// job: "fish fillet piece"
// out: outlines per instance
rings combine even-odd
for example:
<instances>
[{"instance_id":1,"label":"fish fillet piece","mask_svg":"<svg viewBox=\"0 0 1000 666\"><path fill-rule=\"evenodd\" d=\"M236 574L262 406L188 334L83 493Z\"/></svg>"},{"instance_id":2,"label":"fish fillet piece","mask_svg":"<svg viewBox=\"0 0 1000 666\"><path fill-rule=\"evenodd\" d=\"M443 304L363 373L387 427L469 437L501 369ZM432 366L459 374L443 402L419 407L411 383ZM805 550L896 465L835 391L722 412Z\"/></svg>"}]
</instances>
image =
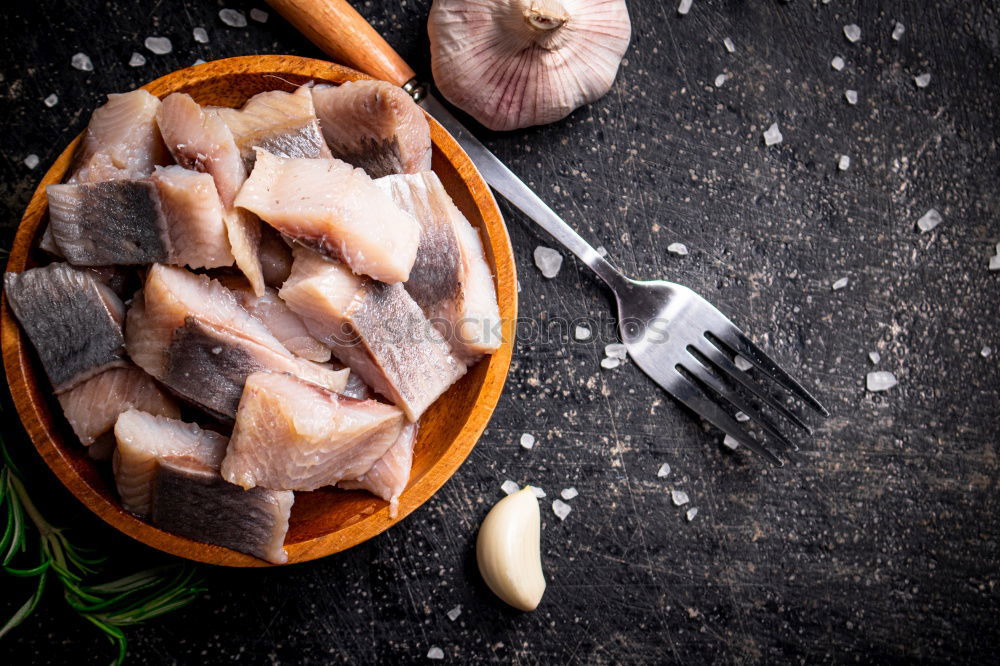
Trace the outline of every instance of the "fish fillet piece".
<instances>
[{"instance_id":1,"label":"fish fillet piece","mask_svg":"<svg viewBox=\"0 0 1000 666\"><path fill-rule=\"evenodd\" d=\"M501 345L500 318L493 280L479 235L451 199L437 175L432 170L419 173L387 176L374 182L390 194L399 207L413 215L421 225L421 239L416 260L405 287L430 320L435 323L457 354L469 363L485 353L493 353Z\"/></svg>"},{"instance_id":2,"label":"fish fillet piece","mask_svg":"<svg viewBox=\"0 0 1000 666\"><path fill-rule=\"evenodd\" d=\"M147 516L150 512L153 500L153 484L158 461L167 456L189 456L212 462L217 466L224 456L228 441L225 436L210 430L205 430L195 424L130 408L116 419L114 431L117 444L113 458L115 482L124 507L128 511L141 516Z\"/></svg>"},{"instance_id":3,"label":"fish fillet piece","mask_svg":"<svg viewBox=\"0 0 1000 666\"><path fill-rule=\"evenodd\" d=\"M426 408L466 371L466 365L452 354L447 343L400 284L390 285L355 275L342 264L328 260L308 249L295 247L292 273L279 293L290 308L301 316L312 335L331 347L334 356L362 378L372 389L403 409L410 421L416 421Z\"/></svg>"},{"instance_id":4,"label":"fish fillet piece","mask_svg":"<svg viewBox=\"0 0 1000 666\"><path fill-rule=\"evenodd\" d=\"M124 412L133 409L175 419L180 417L178 404L158 386L151 376L135 366L130 365L122 368L111 368L57 396L64 413L74 432L85 446L90 446L100 436L112 430L119 415Z\"/></svg>"},{"instance_id":5,"label":"fish fillet piece","mask_svg":"<svg viewBox=\"0 0 1000 666\"><path fill-rule=\"evenodd\" d=\"M345 384L345 388L339 392L343 395L358 399L367 399L371 398L375 395L371 389L357 373L351 372Z\"/></svg>"},{"instance_id":6,"label":"fish fillet piece","mask_svg":"<svg viewBox=\"0 0 1000 666\"><path fill-rule=\"evenodd\" d=\"M398 438L405 421L402 412L393 406L369 400L361 401L343 396L287 374L271 373L255 373L247 379L229 446L221 468L222 477L247 489L257 486L285 490L311 490L361 476L382 457Z\"/></svg>"},{"instance_id":7,"label":"fish fillet piece","mask_svg":"<svg viewBox=\"0 0 1000 666\"><path fill-rule=\"evenodd\" d=\"M161 101L146 91L140 89L128 93L108 95L108 102L94 111L91 117L76 160L74 173L67 182L80 183L142 178L151 174L155 166L169 164L169 157L156 123L156 116Z\"/></svg>"},{"instance_id":8,"label":"fish fillet piece","mask_svg":"<svg viewBox=\"0 0 1000 666\"><path fill-rule=\"evenodd\" d=\"M197 268L215 268L233 265L235 260L231 248L223 208L212 176L175 165L156 169L151 179L157 188L165 218L170 250L170 263Z\"/></svg>"},{"instance_id":9,"label":"fish fillet piece","mask_svg":"<svg viewBox=\"0 0 1000 666\"><path fill-rule=\"evenodd\" d=\"M341 481L338 486L345 489L364 489L390 503L389 515L392 519L398 515L398 503L399 497L408 484L412 465L414 447L417 431L417 423L407 423L402 429L398 438L383 456L363 475L353 480Z\"/></svg>"},{"instance_id":10,"label":"fish fillet piece","mask_svg":"<svg viewBox=\"0 0 1000 666\"><path fill-rule=\"evenodd\" d=\"M256 167L235 201L237 205L251 211L288 237L327 256L344 261L353 271L388 283L405 282L415 259L420 235L420 227L412 216L402 211L364 172L336 159L279 158L259 149Z\"/></svg>"},{"instance_id":11,"label":"fish fillet piece","mask_svg":"<svg viewBox=\"0 0 1000 666\"><path fill-rule=\"evenodd\" d=\"M231 130L247 171L252 169L256 156L253 148L259 147L275 155L283 157L328 158L332 157L320 130L313 103L310 87L303 85L293 93L277 90L259 93L248 100L242 109L218 108L217 112Z\"/></svg>"},{"instance_id":12,"label":"fish fillet piece","mask_svg":"<svg viewBox=\"0 0 1000 666\"><path fill-rule=\"evenodd\" d=\"M233 208L234 198L246 179L246 171L231 131L215 109L202 109L187 93L173 93L164 99L157 113L157 122L168 149L178 164L185 168L210 174L213 178L225 212L224 216L230 248L237 265L251 283L257 293L262 293L264 284L258 253L260 238L259 219Z\"/></svg>"},{"instance_id":13,"label":"fish fillet piece","mask_svg":"<svg viewBox=\"0 0 1000 666\"><path fill-rule=\"evenodd\" d=\"M291 249L278 232L267 225L261 225L261 236L258 254L262 269L263 277L266 285L277 288L281 286L291 272L292 258Z\"/></svg>"},{"instance_id":14,"label":"fish fillet piece","mask_svg":"<svg viewBox=\"0 0 1000 666\"><path fill-rule=\"evenodd\" d=\"M292 353L305 359L321 363L329 361L331 356L330 349L311 335L301 317L291 310L279 296L277 290L268 287L263 296L258 297L248 288L234 288L233 291L240 303L251 315L261 321L275 337Z\"/></svg>"},{"instance_id":15,"label":"fish fillet piece","mask_svg":"<svg viewBox=\"0 0 1000 666\"><path fill-rule=\"evenodd\" d=\"M334 87L318 86L312 90L313 100L324 138L334 156L364 170L373 178L396 173L414 173L431 169L431 142L429 126L423 112L408 94L398 87L382 81L352 81Z\"/></svg>"},{"instance_id":16,"label":"fish fillet piece","mask_svg":"<svg viewBox=\"0 0 1000 666\"><path fill-rule=\"evenodd\" d=\"M43 366L57 393L62 393L109 368L126 366L122 328L125 312L123 302L91 272L76 269L64 263L54 263L19 273L6 273L4 279L7 300L37 352Z\"/></svg>"}]
</instances>

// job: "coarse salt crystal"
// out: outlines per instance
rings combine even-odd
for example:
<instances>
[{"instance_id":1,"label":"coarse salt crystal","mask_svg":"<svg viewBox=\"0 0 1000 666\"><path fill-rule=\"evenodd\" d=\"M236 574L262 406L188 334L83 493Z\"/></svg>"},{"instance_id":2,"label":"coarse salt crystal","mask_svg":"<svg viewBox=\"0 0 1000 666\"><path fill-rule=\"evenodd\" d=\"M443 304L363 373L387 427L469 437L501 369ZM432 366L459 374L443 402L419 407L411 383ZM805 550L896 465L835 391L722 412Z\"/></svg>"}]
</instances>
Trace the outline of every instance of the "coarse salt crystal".
<instances>
[{"instance_id":1,"label":"coarse salt crystal","mask_svg":"<svg viewBox=\"0 0 1000 666\"><path fill-rule=\"evenodd\" d=\"M165 37L155 37L151 36L146 38L144 42L145 47L151 52L158 55L162 55L169 54L172 50L172 44L169 38Z\"/></svg>"},{"instance_id":2,"label":"coarse salt crystal","mask_svg":"<svg viewBox=\"0 0 1000 666\"><path fill-rule=\"evenodd\" d=\"M898 21L895 21L891 37L895 41L899 41L905 33L905 28L904 24Z\"/></svg>"},{"instance_id":3,"label":"coarse salt crystal","mask_svg":"<svg viewBox=\"0 0 1000 666\"><path fill-rule=\"evenodd\" d=\"M543 246L539 246L535 248L533 255L536 266L541 272L543 276L550 279L555 277L559 272L563 261L563 257L557 250Z\"/></svg>"},{"instance_id":4,"label":"coarse salt crystal","mask_svg":"<svg viewBox=\"0 0 1000 666\"><path fill-rule=\"evenodd\" d=\"M763 134L764 141L766 146L769 146L781 143L783 140L783 136L780 130L777 122L774 122Z\"/></svg>"},{"instance_id":5,"label":"coarse salt crystal","mask_svg":"<svg viewBox=\"0 0 1000 666\"><path fill-rule=\"evenodd\" d=\"M992 349L989 345L984 345L980 351L980 355L985 358L989 357L992 353Z\"/></svg>"},{"instance_id":6,"label":"coarse salt crystal","mask_svg":"<svg viewBox=\"0 0 1000 666\"><path fill-rule=\"evenodd\" d=\"M832 289L836 291L844 288L849 284L849 280L846 276L835 281L832 285Z\"/></svg>"},{"instance_id":7,"label":"coarse salt crystal","mask_svg":"<svg viewBox=\"0 0 1000 666\"><path fill-rule=\"evenodd\" d=\"M671 471L671 466L667 463L663 463L659 468L657 472L657 477L663 478L669 475Z\"/></svg>"},{"instance_id":8,"label":"coarse salt crystal","mask_svg":"<svg viewBox=\"0 0 1000 666\"><path fill-rule=\"evenodd\" d=\"M897 385L898 381L893 373L888 371L874 371L867 374L866 379L866 386L869 391L874 392L885 391Z\"/></svg>"},{"instance_id":9,"label":"coarse salt crystal","mask_svg":"<svg viewBox=\"0 0 1000 666\"><path fill-rule=\"evenodd\" d=\"M850 156L846 155L840 155L838 162L838 169L842 171L848 170L851 164L851 160Z\"/></svg>"},{"instance_id":10,"label":"coarse salt crystal","mask_svg":"<svg viewBox=\"0 0 1000 666\"><path fill-rule=\"evenodd\" d=\"M447 616L449 620L454 621L461 615L462 611L462 605L458 605L453 608L447 612Z\"/></svg>"},{"instance_id":11,"label":"coarse salt crystal","mask_svg":"<svg viewBox=\"0 0 1000 666\"><path fill-rule=\"evenodd\" d=\"M621 364L621 360L617 358L603 358L600 363L601 367L605 369L613 369L619 367Z\"/></svg>"},{"instance_id":12,"label":"coarse salt crystal","mask_svg":"<svg viewBox=\"0 0 1000 666\"><path fill-rule=\"evenodd\" d=\"M525 449L532 449L537 439L530 433L525 433L521 435L519 442L521 447Z\"/></svg>"},{"instance_id":13,"label":"coarse salt crystal","mask_svg":"<svg viewBox=\"0 0 1000 666\"><path fill-rule=\"evenodd\" d=\"M858 94L856 90L852 90L848 89L850 90L845 91L845 97L848 103L852 105L857 104L858 98Z\"/></svg>"},{"instance_id":14,"label":"coarse salt crystal","mask_svg":"<svg viewBox=\"0 0 1000 666\"><path fill-rule=\"evenodd\" d=\"M861 28L855 24L849 24L843 27L843 31L845 36L850 42L855 43L861 39Z\"/></svg>"},{"instance_id":15,"label":"coarse salt crystal","mask_svg":"<svg viewBox=\"0 0 1000 666\"><path fill-rule=\"evenodd\" d=\"M94 67L90 58L86 53L78 52L72 56L71 61L72 67L78 70L88 72L93 71Z\"/></svg>"},{"instance_id":16,"label":"coarse salt crystal","mask_svg":"<svg viewBox=\"0 0 1000 666\"><path fill-rule=\"evenodd\" d=\"M881 356L879 352L873 351L874 352L869 352L868 357L872 364L877 365L881 360Z\"/></svg>"},{"instance_id":17,"label":"coarse salt crystal","mask_svg":"<svg viewBox=\"0 0 1000 666\"><path fill-rule=\"evenodd\" d=\"M990 258L988 269L992 271L1000 270L1000 253Z\"/></svg>"},{"instance_id":18,"label":"coarse salt crystal","mask_svg":"<svg viewBox=\"0 0 1000 666\"><path fill-rule=\"evenodd\" d=\"M724 438L722 444L727 448L731 450L736 450L740 445L736 439L731 436L727 434Z\"/></svg>"},{"instance_id":19,"label":"coarse salt crystal","mask_svg":"<svg viewBox=\"0 0 1000 666\"><path fill-rule=\"evenodd\" d=\"M734 364L739 370L744 371L750 370L753 366L752 363L742 356L736 355L734 358Z\"/></svg>"},{"instance_id":20,"label":"coarse salt crystal","mask_svg":"<svg viewBox=\"0 0 1000 666\"><path fill-rule=\"evenodd\" d=\"M591 339L591 330L585 326L577 325L574 331L574 338L579 341L583 341Z\"/></svg>"},{"instance_id":21,"label":"coarse salt crystal","mask_svg":"<svg viewBox=\"0 0 1000 666\"><path fill-rule=\"evenodd\" d=\"M508 479L501 484L501 488L505 494L509 495L520 490L520 486L515 482Z\"/></svg>"},{"instance_id":22,"label":"coarse salt crystal","mask_svg":"<svg viewBox=\"0 0 1000 666\"><path fill-rule=\"evenodd\" d=\"M197 58L192 64L192 66L196 66L199 65L204 64L207 62L201 58Z\"/></svg>"},{"instance_id":23,"label":"coarse salt crystal","mask_svg":"<svg viewBox=\"0 0 1000 666\"><path fill-rule=\"evenodd\" d=\"M146 64L146 58L141 54L137 52L133 52L128 63L130 67L138 67L142 66Z\"/></svg>"},{"instance_id":24,"label":"coarse salt crystal","mask_svg":"<svg viewBox=\"0 0 1000 666\"><path fill-rule=\"evenodd\" d=\"M231 27L241 28L247 26L247 19L243 13L234 9L224 8L218 14L223 23Z\"/></svg>"},{"instance_id":25,"label":"coarse salt crystal","mask_svg":"<svg viewBox=\"0 0 1000 666\"><path fill-rule=\"evenodd\" d=\"M726 37L723 42L725 48L727 52L731 53L735 52L735 47L734 43L732 39L728 37Z\"/></svg>"},{"instance_id":26,"label":"coarse salt crystal","mask_svg":"<svg viewBox=\"0 0 1000 666\"><path fill-rule=\"evenodd\" d=\"M693 0L680 0L680 2L677 11L681 16L688 14L692 6Z\"/></svg>"},{"instance_id":27,"label":"coarse salt crystal","mask_svg":"<svg viewBox=\"0 0 1000 666\"><path fill-rule=\"evenodd\" d=\"M693 507L687 511L685 515L686 515L686 519L689 523L694 520L698 513L698 508Z\"/></svg>"},{"instance_id":28,"label":"coarse salt crystal","mask_svg":"<svg viewBox=\"0 0 1000 666\"><path fill-rule=\"evenodd\" d=\"M922 233L933 229L941 223L943 219L939 212L935 209L931 208L917 221L917 226Z\"/></svg>"},{"instance_id":29,"label":"coarse salt crystal","mask_svg":"<svg viewBox=\"0 0 1000 666\"><path fill-rule=\"evenodd\" d=\"M835 56L831 61L831 66L834 70L839 71L843 70L845 66L845 62L841 56Z\"/></svg>"},{"instance_id":30,"label":"coarse salt crystal","mask_svg":"<svg viewBox=\"0 0 1000 666\"><path fill-rule=\"evenodd\" d=\"M29 169L33 169L39 165L40 159L36 154L30 154L24 159L24 163Z\"/></svg>"},{"instance_id":31,"label":"coarse salt crystal","mask_svg":"<svg viewBox=\"0 0 1000 666\"><path fill-rule=\"evenodd\" d=\"M572 509L568 504L559 499L557 499L552 502L552 509L556 516L562 521L568 516Z\"/></svg>"},{"instance_id":32,"label":"coarse salt crystal","mask_svg":"<svg viewBox=\"0 0 1000 666\"><path fill-rule=\"evenodd\" d=\"M914 81L915 85L919 88L927 88L931 80L931 73L924 73L914 77Z\"/></svg>"},{"instance_id":33,"label":"coarse salt crystal","mask_svg":"<svg viewBox=\"0 0 1000 666\"><path fill-rule=\"evenodd\" d=\"M675 506L682 506L690 501L688 494L682 490L671 490L671 500Z\"/></svg>"},{"instance_id":34,"label":"coarse salt crystal","mask_svg":"<svg viewBox=\"0 0 1000 666\"><path fill-rule=\"evenodd\" d=\"M624 360L627 355L627 349L625 345L620 343L612 343L605 346L604 352L606 357Z\"/></svg>"},{"instance_id":35,"label":"coarse salt crystal","mask_svg":"<svg viewBox=\"0 0 1000 666\"><path fill-rule=\"evenodd\" d=\"M44 105L50 108L55 106L58 102L58 96L55 94L51 94L43 100Z\"/></svg>"},{"instance_id":36,"label":"coarse salt crystal","mask_svg":"<svg viewBox=\"0 0 1000 666\"><path fill-rule=\"evenodd\" d=\"M564 489L560 492L562 499L567 500L571 500L580 495L575 487L571 487Z\"/></svg>"},{"instance_id":37,"label":"coarse salt crystal","mask_svg":"<svg viewBox=\"0 0 1000 666\"><path fill-rule=\"evenodd\" d=\"M216 346L211 349L211 353L215 355L221 354L221 353L223 349L221 346Z\"/></svg>"},{"instance_id":38,"label":"coarse salt crystal","mask_svg":"<svg viewBox=\"0 0 1000 666\"><path fill-rule=\"evenodd\" d=\"M270 15L266 12L257 8L252 8L249 13L250 18L255 21L261 23L266 23Z\"/></svg>"},{"instance_id":39,"label":"coarse salt crystal","mask_svg":"<svg viewBox=\"0 0 1000 666\"><path fill-rule=\"evenodd\" d=\"M745 414L745 413L741 411L737 411L734 416L735 420L739 422L745 422L750 420L750 417Z\"/></svg>"},{"instance_id":40,"label":"coarse salt crystal","mask_svg":"<svg viewBox=\"0 0 1000 666\"><path fill-rule=\"evenodd\" d=\"M439 647L434 646L429 649L427 653L427 658L433 660L440 660L444 659L444 654L443 650Z\"/></svg>"},{"instance_id":41,"label":"coarse salt crystal","mask_svg":"<svg viewBox=\"0 0 1000 666\"><path fill-rule=\"evenodd\" d=\"M202 27L195 27L192 32L194 40L199 43L205 44L209 42L209 36L206 29Z\"/></svg>"},{"instance_id":42,"label":"coarse salt crystal","mask_svg":"<svg viewBox=\"0 0 1000 666\"><path fill-rule=\"evenodd\" d=\"M716 76L714 80L714 84L716 88L722 87L728 79L728 75L723 73Z\"/></svg>"},{"instance_id":43,"label":"coarse salt crystal","mask_svg":"<svg viewBox=\"0 0 1000 666\"><path fill-rule=\"evenodd\" d=\"M667 251L681 256L686 256L689 252L687 247L682 243L672 243L667 247Z\"/></svg>"},{"instance_id":44,"label":"coarse salt crystal","mask_svg":"<svg viewBox=\"0 0 1000 666\"><path fill-rule=\"evenodd\" d=\"M532 492L536 498L541 499L546 497L546 493L542 488L535 486L529 486Z\"/></svg>"}]
</instances>

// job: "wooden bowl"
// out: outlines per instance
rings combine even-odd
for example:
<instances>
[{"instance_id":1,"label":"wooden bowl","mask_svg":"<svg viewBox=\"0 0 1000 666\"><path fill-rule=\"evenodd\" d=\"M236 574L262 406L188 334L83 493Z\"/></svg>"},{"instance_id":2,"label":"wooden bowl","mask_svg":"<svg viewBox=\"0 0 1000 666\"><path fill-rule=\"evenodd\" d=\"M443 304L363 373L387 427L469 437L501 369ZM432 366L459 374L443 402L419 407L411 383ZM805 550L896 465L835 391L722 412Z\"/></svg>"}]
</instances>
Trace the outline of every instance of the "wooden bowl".
<instances>
[{"instance_id":1,"label":"wooden bowl","mask_svg":"<svg viewBox=\"0 0 1000 666\"><path fill-rule=\"evenodd\" d=\"M444 394L422 417L409 485L400 498L397 519L389 518L387 503L365 492L327 489L297 494L285 543L289 563L303 562L339 552L381 533L421 505L450 478L477 442L497 403L508 371L514 339L517 301L515 268L509 238L492 193L462 149L438 123L428 116L433 144L433 168L462 212L480 231L495 280L503 325L503 344L496 353L482 360ZM31 345L21 331L4 299L2 307L2 347L4 364L16 408L35 447L65 486L95 513L112 526L147 545L184 558L219 565L246 567L269 566L266 562L235 551L186 539L160 530L123 511L107 470L109 465L91 460L68 426ZM161 98L173 92L186 92L201 104L238 107L256 93L274 89L291 90L305 82L336 83L371 78L353 70L323 61L289 56L247 56L217 61L177 71L142 87ZM81 137L77 137L59 156L34 193L21 221L6 270L17 273L47 260L36 248L47 214L46 186L63 181Z\"/></svg>"}]
</instances>

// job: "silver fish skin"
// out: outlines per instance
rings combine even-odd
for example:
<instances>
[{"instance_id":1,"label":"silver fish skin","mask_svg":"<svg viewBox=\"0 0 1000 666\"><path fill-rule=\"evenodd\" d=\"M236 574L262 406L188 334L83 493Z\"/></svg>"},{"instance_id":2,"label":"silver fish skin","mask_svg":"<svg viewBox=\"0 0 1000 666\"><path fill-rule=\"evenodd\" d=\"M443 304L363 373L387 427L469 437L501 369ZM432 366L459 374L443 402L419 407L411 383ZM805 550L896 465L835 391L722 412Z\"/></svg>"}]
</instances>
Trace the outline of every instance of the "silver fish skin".
<instances>
[{"instance_id":1,"label":"silver fish skin","mask_svg":"<svg viewBox=\"0 0 1000 666\"><path fill-rule=\"evenodd\" d=\"M245 488L260 486L274 489L307 491L357 477L371 468L398 438L405 420L401 411L393 406L371 400L361 401L346 397L290 375L278 373L255 373L247 379L229 447L221 468L222 477Z\"/></svg>"},{"instance_id":2,"label":"silver fish skin","mask_svg":"<svg viewBox=\"0 0 1000 666\"><path fill-rule=\"evenodd\" d=\"M4 282L8 302L36 351L56 393L61 393L110 368L127 366L122 329L125 311L123 303L108 287L98 281L94 274L74 268L64 263L54 263L19 273L5 273Z\"/></svg>"},{"instance_id":3,"label":"silver fish skin","mask_svg":"<svg viewBox=\"0 0 1000 666\"><path fill-rule=\"evenodd\" d=\"M398 438L385 454L363 475L357 479L341 481L337 486L346 489L361 489L366 490L388 502L390 518L396 518L398 514L399 497L405 489L408 483L412 466L414 446L418 427L416 423L408 423L403 428Z\"/></svg>"},{"instance_id":4,"label":"silver fish skin","mask_svg":"<svg viewBox=\"0 0 1000 666\"><path fill-rule=\"evenodd\" d=\"M446 390L466 372L467 366L452 353L446 341L400 284L389 285L355 275L342 264L328 260L306 248L294 248L293 271L278 295L301 317L312 335L330 347L335 357L356 373L374 390L402 409L411 421L415 421Z\"/></svg>"},{"instance_id":5,"label":"silver fish skin","mask_svg":"<svg viewBox=\"0 0 1000 666\"><path fill-rule=\"evenodd\" d=\"M354 81L335 86L317 86L312 90L313 100L324 138L334 156L364 170L373 178L398 173L414 173L431 169L432 147L429 126L424 113L407 93L398 87L382 81Z\"/></svg>"}]
</instances>

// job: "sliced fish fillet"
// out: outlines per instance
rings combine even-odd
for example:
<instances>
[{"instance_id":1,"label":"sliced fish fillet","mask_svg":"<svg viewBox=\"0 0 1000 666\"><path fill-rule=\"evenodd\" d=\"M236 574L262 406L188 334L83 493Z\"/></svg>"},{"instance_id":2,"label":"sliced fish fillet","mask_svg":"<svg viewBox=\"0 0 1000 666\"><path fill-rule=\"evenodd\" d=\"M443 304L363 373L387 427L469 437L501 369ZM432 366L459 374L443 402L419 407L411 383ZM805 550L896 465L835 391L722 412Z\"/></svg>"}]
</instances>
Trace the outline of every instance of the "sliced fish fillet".
<instances>
[{"instance_id":1,"label":"sliced fish fillet","mask_svg":"<svg viewBox=\"0 0 1000 666\"><path fill-rule=\"evenodd\" d=\"M5 273L4 282L8 302L36 350L43 366L57 393L61 393L110 368L126 366L122 328L125 307L114 292L99 281L93 273L76 269L64 263L54 263L19 273Z\"/></svg>"},{"instance_id":2,"label":"sliced fish fillet","mask_svg":"<svg viewBox=\"0 0 1000 666\"><path fill-rule=\"evenodd\" d=\"M330 257L342 260L355 272L389 283L405 281L415 260L420 234L419 226L412 216L402 211L364 172L336 159L285 159L259 150L256 166L236 200L237 205L251 211L285 235Z\"/></svg>"},{"instance_id":3,"label":"sliced fish fillet","mask_svg":"<svg viewBox=\"0 0 1000 666\"><path fill-rule=\"evenodd\" d=\"M295 248L292 274L278 293L290 308L302 317L312 335L331 347L334 356L362 378L372 389L403 409L411 421L416 421L426 408L466 372L466 365L452 354L447 343L400 284L389 285L355 275L342 264L328 260L305 248Z\"/></svg>"},{"instance_id":4,"label":"sliced fish fillet","mask_svg":"<svg viewBox=\"0 0 1000 666\"><path fill-rule=\"evenodd\" d=\"M501 344L500 317L494 284L479 235L451 199L437 175L430 170L416 174L394 175L375 180L376 184L392 196L398 206L412 215L421 224L421 238L416 260L405 287L429 319L434 322L459 356L470 363L483 354L494 352Z\"/></svg>"},{"instance_id":5,"label":"sliced fish fillet","mask_svg":"<svg viewBox=\"0 0 1000 666\"><path fill-rule=\"evenodd\" d=\"M266 326L271 333L292 353L308 360L323 363L331 359L330 349L310 335L301 317L291 310L279 296L277 290L268 287L263 296L257 297L248 286L227 285L233 292L244 309Z\"/></svg>"},{"instance_id":6,"label":"sliced fish fillet","mask_svg":"<svg viewBox=\"0 0 1000 666\"><path fill-rule=\"evenodd\" d=\"M85 446L90 446L100 436L112 430L119 415L132 408L153 414L177 419L180 415L178 404L158 386L151 376L133 365L120 368L111 368L57 396L63 412L74 432Z\"/></svg>"},{"instance_id":7,"label":"sliced fish fillet","mask_svg":"<svg viewBox=\"0 0 1000 666\"><path fill-rule=\"evenodd\" d=\"M235 260L231 250L227 227L221 202L213 177L209 174L190 170L176 165L155 170L151 180L157 187L166 224L170 250L170 263L177 265L186 265L192 268L215 268L233 265Z\"/></svg>"},{"instance_id":8,"label":"sliced fish fillet","mask_svg":"<svg viewBox=\"0 0 1000 666\"><path fill-rule=\"evenodd\" d=\"M276 373L256 373L247 379L231 440L221 469L224 479L246 488L258 486L286 490L311 490L361 476L382 457L398 438L405 420L401 411L395 407L374 401L360 401L345 397L289 375Z\"/></svg>"},{"instance_id":9,"label":"sliced fish fillet","mask_svg":"<svg viewBox=\"0 0 1000 666\"><path fill-rule=\"evenodd\" d=\"M353 81L335 87L317 86L312 90L313 100L324 138L334 156L364 170L373 178L398 173L414 173L431 169L432 148L429 126L423 112L408 94L398 87L382 81Z\"/></svg>"},{"instance_id":10,"label":"sliced fish fillet","mask_svg":"<svg viewBox=\"0 0 1000 666\"><path fill-rule=\"evenodd\" d=\"M332 156L323 138L315 112L309 86L301 86L293 93L277 90L262 92L252 97L240 110L225 108L216 109L231 131L247 170L251 170L256 159L254 148L259 147L275 155L283 157L328 158Z\"/></svg>"},{"instance_id":11,"label":"sliced fish fillet","mask_svg":"<svg viewBox=\"0 0 1000 666\"><path fill-rule=\"evenodd\" d=\"M364 489L390 503L389 513L392 519L398 515L398 500L408 483L412 465L414 447L417 431L417 423L408 423L403 428L398 438L383 456L362 476L354 480L341 481L338 486L347 489Z\"/></svg>"}]
</instances>

